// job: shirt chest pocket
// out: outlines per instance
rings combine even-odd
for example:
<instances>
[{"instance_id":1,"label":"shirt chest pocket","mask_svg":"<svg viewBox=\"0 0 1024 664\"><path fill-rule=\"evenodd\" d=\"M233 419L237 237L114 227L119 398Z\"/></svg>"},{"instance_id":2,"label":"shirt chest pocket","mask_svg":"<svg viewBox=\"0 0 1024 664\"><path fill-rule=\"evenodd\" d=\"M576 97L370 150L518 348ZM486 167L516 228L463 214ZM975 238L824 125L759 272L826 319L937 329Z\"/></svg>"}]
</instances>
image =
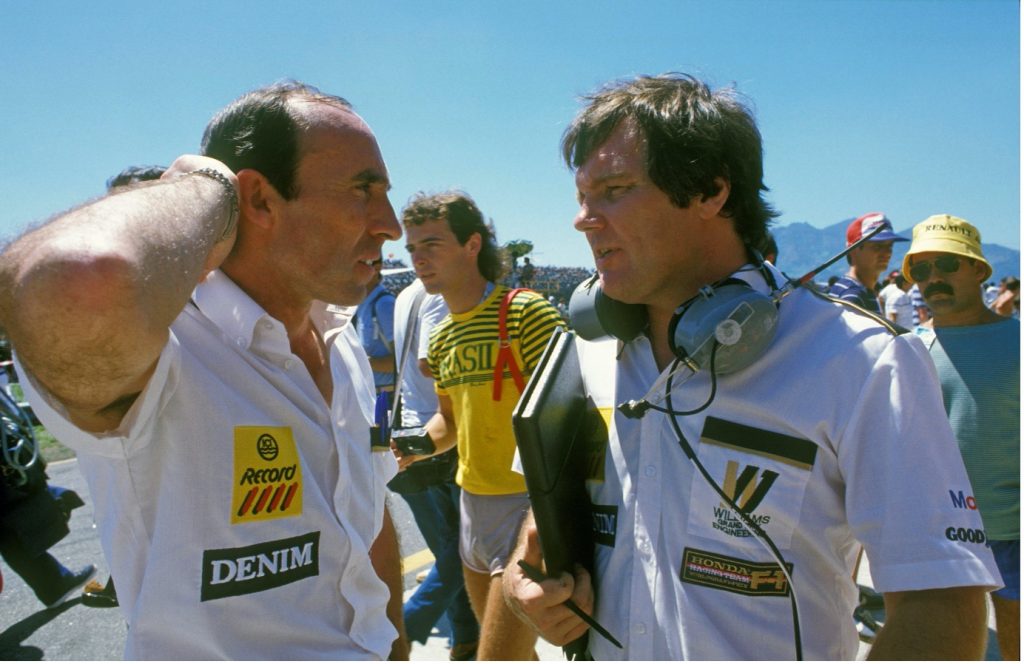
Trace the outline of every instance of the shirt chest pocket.
<instances>
[{"instance_id":1,"label":"shirt chest pocket","mask_svg":"<svg viewBox=\"0 0 1024 664\"><path fill-rule=\"evenodd\" d=\"M769 536L781 550L789 548L793 533L799 523L806 488L811 478L818 447L811 441L714 418L708 417L703 428L697 454L710 475L725 495L721 495L706 481L696 477L690 491L688 534L726 543L732 548L760 548L749 527L745 524L740 512Z\"/></svg>"}]
</instances>

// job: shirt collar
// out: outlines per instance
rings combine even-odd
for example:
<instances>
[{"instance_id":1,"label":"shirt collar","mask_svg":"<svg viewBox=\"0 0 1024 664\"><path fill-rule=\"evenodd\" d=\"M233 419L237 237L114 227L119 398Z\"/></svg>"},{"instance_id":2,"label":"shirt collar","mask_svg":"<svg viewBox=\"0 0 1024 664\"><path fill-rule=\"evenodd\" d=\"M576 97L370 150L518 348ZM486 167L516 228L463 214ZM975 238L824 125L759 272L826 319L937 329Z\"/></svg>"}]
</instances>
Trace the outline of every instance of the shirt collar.
<instances>
[{"instance_id":1,"label":"shirt collar","mask_svg":"<svg viewBox=\"0 0 1024 664\"><path fill-rule=\"evenodd\" d=\"M755 290L770 295L773 291L772 285L767 280L759 267L753 264L748 263L732 274L731 273L730 278L741 280L745 282ZM776 288L780 288L788 281L784 274L768 262L764 263L764 269L768 271L775 280Z\"/></svg>"},{"instance_id":2,"label":"shirt collar","mask_svg":"<svg viewBox=\"0 0 1024 664\"><path fill-rule=\"evenodd\" d=\"M261 307L232 280L220 270L215 270L209 274L205 280L197 285L193 293L193 300L200 311L229 337L238 343L250 347L257 324L264 318L271 318Z\"/></svg>"}]
</instances>

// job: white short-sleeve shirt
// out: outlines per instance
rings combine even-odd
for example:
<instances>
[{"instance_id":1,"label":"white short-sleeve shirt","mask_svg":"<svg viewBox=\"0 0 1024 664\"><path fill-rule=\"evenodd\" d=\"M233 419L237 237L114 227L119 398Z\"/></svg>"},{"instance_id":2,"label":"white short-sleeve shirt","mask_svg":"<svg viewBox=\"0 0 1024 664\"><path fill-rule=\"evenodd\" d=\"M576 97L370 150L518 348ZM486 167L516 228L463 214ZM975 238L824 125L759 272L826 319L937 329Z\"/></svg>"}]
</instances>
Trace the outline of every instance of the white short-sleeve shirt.
<instances>
[{"instance_id":1,"label":"white short-sleeve shirt","mask_svg":"<svg viewBox=\"0 0 1024 664\"><path fill-rule=\"evenodd\" d=\"M402 426L411 427L424 425L438 410L438 400L433 379L423 375L418 366L418 360L427 358L430 331L449 311L442 296L438 294L425 294L419 309L415 337L411 341L402 376L401 394ZM419 292L425 292L421 281L417 278L397 296L394 309L394 341L396 361L400 361L405 344L412 304Z\"/></svg>"},{"instance_id":2,"label":"white short-sleeve shirt","mask_svg":"<svg viewBox=\"0 0 1024 664\"><path fill-rule=\"evenodd\" d=\"M381 527L386 483L398 469L390 453L371 453L369 427L373 420L374 390L369 365L350 325L323 333L329 349L334 398L328 406L299 357L291 353L285 329L222 273L215 272L195 290L193 299L175 321L152 378L116 432L95 436L75 428L29 376L25 389L42 422L57 438L76 451L91 492L102 543L129 627L125 659L386 659L396 632L384 613L389 591L373 571L368 552Z\"/></svg>"},{"instance_id":3,"label":"white short-sleeve shirt","mask_svg":"<svg viewBox=\"0 0 1024 664\"><path fill-rule=\"evenodd\" d=\"M790 593L797 592L804 659L855 659L858 639L851 616L858 592L851 578L857 553L864 545L877 589L884 592L971 585L997 587L998 576L977 513L962 507L959 494L972 495L944 410L935 371L921 342L912 335L894 336L876 322L800 289L782 302L777 336L762 358L744 371L719 377L714 403L699 415L676 417L681 431L712 478L773 539L791 573L792 588L766 548L757 542L685 455L667 415L650 410L642 419L628 419L614 406L644 396L659 377L648 340L644 336L618 349L618 342L578 342L587 392L610 426L602 476L589 480L596 535L596 618L626 646L621 651L593 633L589 641L595 659L694 659L698 660L795 659ZM711 388L708 371L684 381L685 370L673 382L672 409L688 411L707 401ZM754 271L735 275L766 291Z\"/></svg>"}]
</instances>

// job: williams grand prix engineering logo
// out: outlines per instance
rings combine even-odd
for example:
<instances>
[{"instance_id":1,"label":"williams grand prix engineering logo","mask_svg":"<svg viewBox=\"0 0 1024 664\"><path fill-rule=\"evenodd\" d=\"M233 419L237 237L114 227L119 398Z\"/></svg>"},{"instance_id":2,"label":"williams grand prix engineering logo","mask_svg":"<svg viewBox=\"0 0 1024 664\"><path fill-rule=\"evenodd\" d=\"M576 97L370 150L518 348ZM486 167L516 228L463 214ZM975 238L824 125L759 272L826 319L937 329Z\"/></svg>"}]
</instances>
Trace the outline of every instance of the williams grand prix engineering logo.
<instances>
[{"instance_id":1,"label":"williams grand prix engineering logo","mask_svg":"<svg viewBox=\"0 0 1024 664\"><path fill-rule=\"evenodd\" d=\"M748 538L753 536L750 530L770 532L777 545L786 546L792 534L794 521L786 519L791 510L799 513L805 490L813 469L818 447L810 440L707 416L701 433L702 457L710 472L720 479L720 493L697 482L691 492L695 505L712 513L689 525L690 532L711 539L723 537Z\"/></svg>"},{"instance_id":2,"label":"williams grand prix engineering logo","mask_svg":"<svg viewBox=\"0 0 1024 664\"><path fill-rule=\"evenodd\" d=\"M291 429L286 427L238 426L234 431L234 484L232 492L231 519L232 524L281 518L300 515L302 511L302 471Z\"/></svg>"},{"instance_id":3,"label":"williams grand prix engineering logo","mask_svg":"<svg viewBox=\"0 0 1024 664\"><path fill-rule=\"evenodd\" d=\"M723 491L749 519L759 526L767 525L772 518L767 515L758 515L754 511L765 497L779 476L777 472L748 464L740 471L738 462L731 460L727 464ZM748 537L752 535L724 500L714 510L713 528L733 537Z\"/></svg>"}]
</instances>

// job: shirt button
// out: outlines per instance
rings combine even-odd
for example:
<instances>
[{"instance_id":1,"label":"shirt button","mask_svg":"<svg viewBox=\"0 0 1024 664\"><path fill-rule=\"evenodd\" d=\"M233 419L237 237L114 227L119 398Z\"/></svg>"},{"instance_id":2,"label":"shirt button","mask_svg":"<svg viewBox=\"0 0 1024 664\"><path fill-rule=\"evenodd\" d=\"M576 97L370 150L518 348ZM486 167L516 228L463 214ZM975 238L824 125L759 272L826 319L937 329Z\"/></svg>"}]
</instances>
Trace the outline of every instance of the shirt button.
<instances>
[{"instance_id":1,"label":"shirt button","mask_svg":"<svg viewBox=\"0 0 1024 664\"><path fill-rule=\"evenodd\" d=\"M653 477L655 476L657 471L656 467L650 465L645 467L645 475L648 477Z\"/></svg>"},{"instance_id":2,"label":"shirt button","mask_svg":"<svg viewBox=\"0 0 1024 664\"><path fill-rule=\"evenodd\" d=\"M262 328L266 330L270 330L273 328L273 324L269 321L263 321L261 324Z\"/></svg>"},{"instance_id":3,"label":"shirt button","mask_svg":"<svg viewBox=\"0 0 1024 664\"><path fill-rule=\"evenodd\" d=\"M645 554L649 554L651 550L650 542L644 541L640 543L640 551Z\"/></svg>"},{"instance_id":4,"label":"shirt button","mask_svg":"<svg viewBox=\"0 0 1024 664\"><path fill-rule=\"evenodd\" d=\"M632 631L636 634L645 634L647 630L646 629L646 625L643 623L635 623L632 628Z\"/></svg>"},{"instance_id":5,"label":"shirt button","mask_svg":"<svg viewBox=\"0 0 1024 664\"><path fill-rule=\"evenodd\" d=\"M290 359L286 359L284 363L284 368L287 370L291 370L295 364L294 360Z\"/></svg>"},{"instance_id":6,"label":"shirt button","mask_svg":"<svg viewBox=\"0 0 1024 664\"><path fill-rule=\"evenodd\" d=\"M246 342L246 341L244 337L238 336L235 340L236 344L240 347L244 347Z\"/></svg>"}]
</instances>

